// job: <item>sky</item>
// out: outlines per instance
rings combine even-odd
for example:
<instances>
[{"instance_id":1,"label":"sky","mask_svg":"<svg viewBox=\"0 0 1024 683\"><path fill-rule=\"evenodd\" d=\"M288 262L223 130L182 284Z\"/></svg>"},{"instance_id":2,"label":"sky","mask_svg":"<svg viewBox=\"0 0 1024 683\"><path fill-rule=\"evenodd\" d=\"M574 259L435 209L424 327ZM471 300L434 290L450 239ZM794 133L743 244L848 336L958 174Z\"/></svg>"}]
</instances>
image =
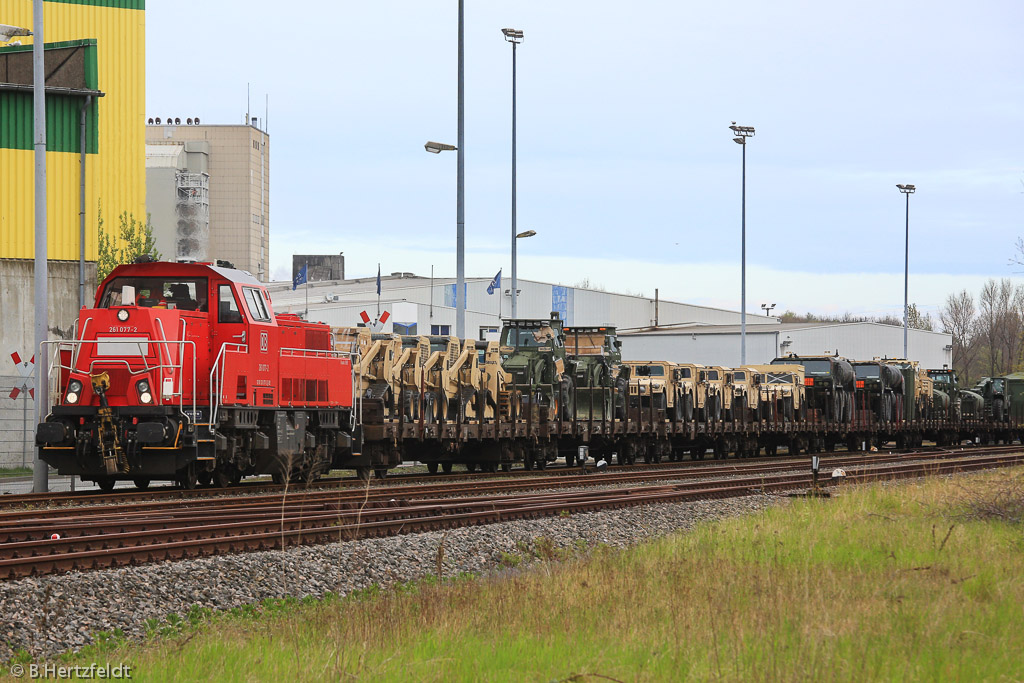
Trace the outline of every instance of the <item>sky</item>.
<instances>
[{"instance_id":1,"label":"sky","mask_svg":"<svg viewBox=\"0 0 1024 683\"><path fill-rule=\"evenodd\" d=\"M538 233L518 243L519 276L571 285L585 281L613 290L736 309L740 308L741 148L732 142L731 121L757 128L746 153L747 311L774 302L777 312L902 314L906 203L895 184L912 182L919 189L910 199L910 300L934 313L949 293L964 288L976 293L988 277L1022 277L1010 263L1024 210L1024 40L1024 4L1014 0L813 2L740 0L730 3L465 0L466 274L470 277L510 276L511 226L511 50L499 29L522 28L526 39L517 49L517 228ZM147 116L199 116L204 123L242 123L250 90L251 114L264 120L271 137L271 273L288 280L292 253L345 253L349 278L399 271L455 276L456 153L426 154L425 141L457 142L457 1L297 2L298 15L277 1L147 2Z\"/></svg>"}]
</instances>

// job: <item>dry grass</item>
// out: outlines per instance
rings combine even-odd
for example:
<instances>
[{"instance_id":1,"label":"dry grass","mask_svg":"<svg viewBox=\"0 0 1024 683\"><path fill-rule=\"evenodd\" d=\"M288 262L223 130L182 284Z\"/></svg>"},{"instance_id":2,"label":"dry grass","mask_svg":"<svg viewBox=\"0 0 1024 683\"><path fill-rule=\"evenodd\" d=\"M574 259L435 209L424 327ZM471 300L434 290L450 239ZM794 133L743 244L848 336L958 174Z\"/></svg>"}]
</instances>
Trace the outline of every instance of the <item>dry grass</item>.
<instances>
[{"instance_id":1,"label":"dry grass","mask_svg":"<svg viewBox=\"0 0 1024 683\"><path fill-rule=\"evenodd\" d=\"M854 681L877 680L1020 680L1024 674L1024 533L1007 515L971 512L992 507L977 501L1008 499L993 492L1020 486L1021 472L1002 471L970 479L860 488L828 501L807 500L759 514L701 526L696 531L650 543L627 552L598 549L582 557L544 562L529 569L481 579L432 580L390 591L281 610L258 618L218 619L186 642L173 638L106 654L114 661L130 660L143 680L606 680Z\"/></svg>"}]
</instances>

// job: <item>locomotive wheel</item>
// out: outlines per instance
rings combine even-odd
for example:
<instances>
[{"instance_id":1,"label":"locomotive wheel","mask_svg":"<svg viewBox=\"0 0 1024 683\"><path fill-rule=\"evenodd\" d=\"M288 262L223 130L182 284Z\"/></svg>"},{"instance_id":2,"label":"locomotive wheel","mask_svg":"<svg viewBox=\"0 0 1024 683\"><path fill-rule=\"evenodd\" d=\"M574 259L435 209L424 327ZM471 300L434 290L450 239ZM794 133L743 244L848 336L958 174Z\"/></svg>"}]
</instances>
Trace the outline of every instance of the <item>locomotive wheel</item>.
<instances>
[{"instance_id":1,"label":"locomotive wheel","mask_svg":"<svg viewBox=\"0 0 1024 683\"><path fill-rule=\"evenodd\" d=\"M374 467L374 473L377 479L381 479L382 480L386 478L388 474L388 467Z\"/></svg>"},{"instance_id":2,"label":"locomotive wheel","mask_svg":"<svg viewBox=\"0 0 1024 683\"><path fill-rule=\"evenodd\" d=\"M427 468L428 472L432 475L436 475L438 471L438 462L427 462Z\"/></svg>"},{"instance_id":3,"label":"locomotive wheel","mask_svg":"<svg viewBox=\"0 0 1024 683\"><path fill-rule=\"evenodd\" d=\"M509 472L511 469L511 464L509 463L502 463L501 466L501 471L504 472Z\"/></svg>"},{"instance_id":4,"label":"locomotive wheel","mask_svg":"<svg viewBox=\"0 0 1024 683\"><path fill-rule=\"evenodd\" d=\"M96 480L96 483L102 491L109 492L113 490L117 481L112 477L103 477Z\"/></svg>"},{"instance_id":5,"label":"locomotive wheel","mask_svg":"<svg viewBox=\"0 0 1024 683\"><path fill-rule=\"evenodd\" d=\"M445 462L441 463L441 467L444 474L449 474L452 472L453 466L451 462Z\"/></svg>"},{"instance_id":6,"label":"locomotive wheel","mask_svg":"<svg viewBox=\"0 0 1024 683\"><path fill-rule=\"evenodd\" d=\"M132 480L137 489L143 490L147 489L150 485L151 481L150 479L142 478L137 478Z\"/></svg>"},{"instance_id":7,"label":"locomotive wheel","mask_svg":"<svg viewBox=\"0 0 1024 683\"><path fill-rule=\"evenodd\" d=\"M524 470L534 470L534 465L532 455L528 454L524 457Z\"/></svg>"},{"instance_id":8,"label":"locomotive wheel","mask_svg":"<svg viewBox=\"0 0 1024 683\"><path fill-rule=\"evenodd\" d=\"M222 468L218 468L213 475L215 486L222 488L226 488L232 485L233 481L232 474Z\"/></svg>"},{"instance_id":9,"label":"locomotive wheel","mask_svg":"<svg viewBox=\"0 0 1024 683\"><path fill-rule=\"evenodd\" d=\"M198 477L194 465L190 465L178 471L177 476L177 483L182 489L189 490L194 490L198 483Z\"/></svg>"},{"instance_id":10,"label":"locomotive wheel","mask_svg":"<svg viewBox=\"0 0 1024 683\"><path fill-rule=\"evenodd\" d=\"M197 480L198 484L204 486L208 486L212 483L213 479L213 473L205 470L197 474Z\"/></svg>"},{"instance_id":11,"label":"locomotive wheel","mask_svg":"<svg viewBox=\"0 0 1024 683\"><path fill-rule=\"evenodd\" d=\"M365 481L369 481L371 476L371 467L356 467L356 476L361 480Z\"/></svg>"}]
</instances>

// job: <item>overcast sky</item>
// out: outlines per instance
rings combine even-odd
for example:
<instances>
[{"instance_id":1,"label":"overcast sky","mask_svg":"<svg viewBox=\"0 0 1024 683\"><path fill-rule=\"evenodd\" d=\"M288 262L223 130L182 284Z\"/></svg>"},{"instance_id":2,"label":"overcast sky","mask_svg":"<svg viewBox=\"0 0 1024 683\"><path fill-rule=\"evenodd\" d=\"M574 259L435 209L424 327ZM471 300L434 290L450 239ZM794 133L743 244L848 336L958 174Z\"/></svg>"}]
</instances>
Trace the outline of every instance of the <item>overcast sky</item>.
<instances>
[{"instance_id":1,"label":"overcast sky","mask_svg":"<svg viewBox=\"0 0 1024 683\"><path fill-rule=\"evenodd\" d=\"M466 200L467 276L510 272L511 49L499 31L508 25L526 31L518 53L518 228L539 233L519 244L519 273L525 277L574 285L585 278L608 289L712 305L739 308L741 148L731 141L730 121L758 129L747 150L748 312L767 302L785 311L902 313L905 203L895 184L914 183L920 189L910 198L910 299L931 308L961 286L976 292L987 277L1018 276L1008 264L1024 211L1024 39L1024 3L1011 0L828 3L787 1L723 3L466 0ZM456 0L299 3L179 0L147 3L147 115L200 116L204 123L241 123L246 109L246 84L251 83L253 115L263 118L268 93L271 148L271 267L275 277L289 278L292 252L344 253L350 278L399 270L455 276L456 154L427 155L424 141L456 142L457 6Z\"/></svg>"}]
</instances>

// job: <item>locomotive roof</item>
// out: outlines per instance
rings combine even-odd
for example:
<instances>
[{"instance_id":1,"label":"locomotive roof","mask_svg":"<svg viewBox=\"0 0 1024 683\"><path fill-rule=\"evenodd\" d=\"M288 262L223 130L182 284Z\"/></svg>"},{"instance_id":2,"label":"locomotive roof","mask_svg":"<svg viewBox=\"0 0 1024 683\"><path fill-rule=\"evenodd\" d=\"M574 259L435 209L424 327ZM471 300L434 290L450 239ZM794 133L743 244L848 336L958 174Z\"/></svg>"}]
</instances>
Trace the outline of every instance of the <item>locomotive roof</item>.
<instances>
[{"instance_id":1,"label":"locomotive roof","mask_svg":"<svg viewBox=\"0 0 1024 683\"><path fill-rule=\"evenodd\" d=\"M107 278L122 276L147 277L208 277L215 276L236 283L260 287L265 286L247 271L221 267L206 263L183 263L163 261L126 264L116 267Z\"/></svg>"}]
</instances>

